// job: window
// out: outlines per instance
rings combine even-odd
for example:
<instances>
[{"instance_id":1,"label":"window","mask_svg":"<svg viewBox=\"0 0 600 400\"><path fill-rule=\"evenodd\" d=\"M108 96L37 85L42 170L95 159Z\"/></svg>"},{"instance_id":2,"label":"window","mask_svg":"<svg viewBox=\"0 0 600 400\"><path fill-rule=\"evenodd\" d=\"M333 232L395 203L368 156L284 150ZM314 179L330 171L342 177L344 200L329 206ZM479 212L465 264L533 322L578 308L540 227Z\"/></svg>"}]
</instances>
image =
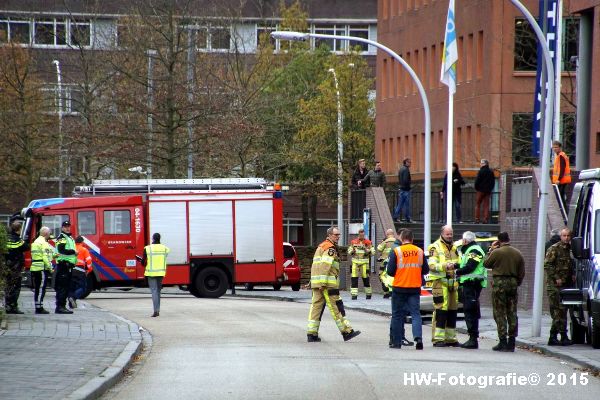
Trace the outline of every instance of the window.
<instances>
[{"instance_id":1,"label":"window","mask_svg":"<svg viewBox=\"0 0 600 400\"><path fill-rule=\"evenodd\" d=\"M518 166L533 165L537 159L532 153L532 140L533 118L533 113L513 113L512 138L512 161L513 165Z\"/></svg>"},{"instance_id":2,"label":"window","mask_svg":"<svg viewBox=\"0 0 600 400\"><path fill-rule=\"evenodd\" d=\"M275 26L262 26L258 25L256 29L256 39L257 47L265 46L268 42L274 49L276 46L276 40L271 37L269 34L277 29Z\"/></svg>"},{"instance_id":3,"label":"window","mask_svg":"<svg viewBox=\"0 0 600 400\"><path fill-rule=\"evenodd\" d=\"M519 18L515 20L514 71L537 71L537 38L528 21L524 19ZM575 64L570 62L572 56L576 56L578 52L579 18L569 17L563 20L562 57L562 71L575 71Z\"/></svg>"},{"instance_id":4,"label":"window","mask_svg":"<svg viewBox=\"0 0 600 400\"><path fill-rule=\"evenodd\" d=\"M82 211L77 213L77 217L78 235L92 235L96 234L96 215L95 211Z\"/></svg>"},{"instance_id":5,"label":"window","mask_svg":"<svg viewBox=\"0 0 600 400\"><path fill-rule=\"evenodd\" d=\"M47 226L50 230L52 237L57 238L61 233L62 222L69 220L69 215L42 215L41 226Z\"/></svg>"},{"instance_id":6,"label":"window","mask_svg":"<svg viewBox=\"0 0 600 400\"><path fill-rule=\"evenodd\" d=\"M44 112L56 114L59 112L59 106L62 106L62 113L72 115L77 115L84 111L84 94L81 87L74 85L62 85L62 93L59 95L56 84L50 84L42 89L43 97L43 102L40 108Z\"/></svg>"},{"instance_id":7,"label":"window","mask_svg":"<svg viewBox=\"0 0 600 400\"><path fill-rule=\"evenodd\" d=\"M354 36L366 39L369 39L369 25L349 25L349 36ZM360 51L365 52L369 51L368 44L361 42L350 42L351 47L353 50L356 46L360 46Z\"/></svg>"},{"instance_id":8,"label":"window","mask_svg":"<svg viewBox=\"0 0 600 400\"><path fill-rule=\"evenodd\" d=\"M71 22L70 27L70 41L71 45L76 46L80 46L84 47L91 46L91 34L90 23L86 22Z\"/></svg>"},{"instance_id":9,"label":"window","mask_svg":"<svg viewBox=\"0 0 600 400\"><path fill-rule=\"evenodd\" d=\"M13 42L11 43L48 47L91 46L92 41L91 32L91 23L88 21L70 21L64 18L56 18L34 19L4 17L0 15L0 43Z\"/></svg>"},{"instance_id":10,"label":"window","mask_svg":"<svg viewBox=\"0 0 600 400\"><path fill-rule=\"evenodd\" d=\"M594 239L594 253L596 254L600 254L600 210L596 210L595 215Z\"/></svg>"},{"instance_id":11,"label":"window","mask_svg":"<svg viewBox=\"0 0 600 400\"><path fill-rule=\"evenodd\" d=\"M129 234L131 231L131 226L130 211L128 210L116 210L112 211L104 211L104 234Z\"/></svg>"},{"instance_id":12,"label":"window","mask_svg":"<svg viewBox=\"0 0 600 400\"><path fill-rule=\"evenodd\" d=\"M211 50L229 50L231 46L231 34L229 28L212 28L211 31Z\"/></svg>"},{"instance_id":13,"label":"window","mask_svg":"<svg viewBox=\"0 0 600 400\"><path fill-rule=\"evenodd\" d=\"M314 34L325 34L329 35L342 36L346 34L346 26L342 25L314 25ZM341 41L333 39L319 39L315 38L313 43L315 49L324 45L327 46L330 51L341 51L345 50L346 45Z\"/></svg>"}]
</instances>

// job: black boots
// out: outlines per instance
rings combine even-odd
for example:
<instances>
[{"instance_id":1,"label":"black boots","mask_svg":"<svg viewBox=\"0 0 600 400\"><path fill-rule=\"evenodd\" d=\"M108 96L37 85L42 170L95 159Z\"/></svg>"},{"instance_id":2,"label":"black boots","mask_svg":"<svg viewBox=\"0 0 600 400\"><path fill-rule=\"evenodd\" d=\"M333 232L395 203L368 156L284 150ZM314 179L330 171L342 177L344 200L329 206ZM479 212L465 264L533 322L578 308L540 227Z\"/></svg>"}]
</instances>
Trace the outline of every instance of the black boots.
<instances>
[{"instance_id":1,"label":"black boots","mask_svg":"<svg viewBox=\"0 0 600 400\"><path fill-rule=\"evenodd\" d=\"M570 341L566 333L561 333L561 338L560 342L561 346L569 346L573 344L571 340Z\"/></svg>"},{"instance_id":2,"label":"black boots","mask_svg":"<svg viewBox=\"0 0 600 400\"><path fill-rule=\"evenodd\" d=\"M557 346L561 345L561 344L558 339L556 333L550 333L550 336L547 345L550 346Z\"/></svg>"},{"instance_id":3,"label":"black boots","mask_svg":"<svg viewBox=\"0 0 600 400\"><path fill-rule=\"evenodd\" d=\"M368 294L366 296L366 300L370 300L372 297L372 295Z\"/></svg>"},{"instance_id":4,"label":"black boots","mask_svg":"<svg viewBox=\"0 0 600 400\"><path fill-rule=\"evenodd\" d=\"M73 314L73 311L66 309L68 308L62 307L58 307L55 309L55 313L58 314Z\"/></svg>"},{"instance_id":5,"label":"black boots","mask_svg":"<svg viewBox=\"0 0 600 400\"><path fill-rule=\"evenodd\" d=\"M470 349L478 349L478 336L476 335L470 335L469 339L464 343L460 345L461 348Z\"/></svg>"},{"instance_id":6,"label":"black boots","mask_svg":"<svg viewBox=\"0 0 600 400\"><path fill-rule=\"evenodd\" d=\"M344 341L348 341L357 336L362 332L357 330L351 330L353 331L342 333L342 334Z\"/></svg>"},{"instance_id":7,"label":"black boots","mask_svg":"<svg viewBox=\"0 0 600 400\"><path fill-rule=\"evenodd\" d=\"M415 346L416 350L423 350L423 345L422 338L420 337L416 337L415 340L416 344Z\"/></svg>"},{"instance_id":8,"label":"black boots","mask_svg":"<svg viewBox=\"0 0 600 400\"><path fill-rule=\"evenodd\" d=\"M307 334L307 342L321 342L321 340L318 336L318 335L311 334Z\"/></svg>"},{"instance_id":9,"label":"black boots","mask_svg":"<svg viewBox=\"0 0 600 400\"><path fill-rule=\"evenodd\" d=\"M357 300L357 296L356 295L352 295L351 298L351 300Z\"/></svg>"},{"instance_id":10,"label":"black boots","mask_svg":"<svg viewBox=\"0 0 600 400\"><path fill-rule=\"evenodd\" d=\"M570 340L569 339L566 333L561 333L561 338L559 341L556 333L551 332L550 335L548 342L548 346L568 346L572 345L572 341Z\"/></svg>"},{"instance_id":11,"label":"black boots","mask_svg":"<svg viewBox=\"0 0 600 400\"><path fill-rule=\"evenodd\" d=\"M6 314L23 314L25 313L16 307L6 308Z\"/></svg>"},{"instance_id":12,"label":"black boots","mask_svg":"<svg viewBox=\"0 0 600 400\"><path fill-rule=\"evenodd\" d=\"M515 350L515 337L509 337L507 343L507 344L504 350L500 350L502 351L507 352L514 352Z\"/></svg>"},{"instance_id":13,"label":"black boots","mask_svg":"<svg viewBox=\"0 0 600 400\"><path fill-rule=\"evenodd\" d=\"M159 317L159 313L158 311L154 311L152 315L150 316L153 317Z\"/></svg>"},{"instance_id":14,"label":"black boots","mask_svg":"<svg viewBox=\"0 0 600 400\"><path fill-rule=\"evenodd\" d=\"M504 337L499 339L499 343L496 346L492 347L492 350L495 351L505 351L505 350L507 347L507 339Z\"/></svg>"},{"instance_id":15,"label":"black boots","mask_svg":"<svg viewBox=\"0 0 600 400\"><path fill-rule=\"evenodd\" d=\"M49 311L45 310L43 307L39 307L35 309L35 314L49 314Z\"/></svg>"},{"instance_id":16,"label":"black boots","mask_svg":"<svg viewBox=\"0 0 600 400\"><path fill-rule=\"evenodd\" d=\"M389 292L385 292L387 293L384 293L383 298L385 299L390 298L391 294Z\"/></svg>"}]
</instances>

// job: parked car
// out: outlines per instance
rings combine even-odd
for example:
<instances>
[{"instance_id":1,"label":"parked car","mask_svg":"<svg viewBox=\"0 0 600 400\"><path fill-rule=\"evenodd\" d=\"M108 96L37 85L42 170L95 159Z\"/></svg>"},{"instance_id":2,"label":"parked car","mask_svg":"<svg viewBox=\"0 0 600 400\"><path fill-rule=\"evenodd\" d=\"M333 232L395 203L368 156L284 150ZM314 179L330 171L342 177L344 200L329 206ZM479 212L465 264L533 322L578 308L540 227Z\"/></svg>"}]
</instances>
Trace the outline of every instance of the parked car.
<instances>
[{"instance_id":1,"label":"parked car","mask_svg":"<svg viewBox=\"0 0 600 400\"><path fill-rule=\"evenodd\" d=\"M293 291L299 291L300 289L301 270L296 250L290 243L284 242L283 244L284 266L284 281L280 282L250 283L246 283L244 286L246 290L253 290L255 286L262 285L272 285L274 290L280 290L283 285L290 285Z\"/></svg>"},{"instance_id":2,"label":"parked car","mask_svg":"<svg viewBox=\"0 0 600 400\"><path fill-rule=\"evenodd\" d=\"M431 286L433 282L428 280L421 289L420 303L420 307L421 313L427 313L425 314L433 313L434 309L433 302L432 290ZM476 241L487 254L492 243L497 240L497 236L493 236L487 232L476 232ZM462 310L462 303L459 302L458 307L459 310Z\"/></svg>"}]
</instances>

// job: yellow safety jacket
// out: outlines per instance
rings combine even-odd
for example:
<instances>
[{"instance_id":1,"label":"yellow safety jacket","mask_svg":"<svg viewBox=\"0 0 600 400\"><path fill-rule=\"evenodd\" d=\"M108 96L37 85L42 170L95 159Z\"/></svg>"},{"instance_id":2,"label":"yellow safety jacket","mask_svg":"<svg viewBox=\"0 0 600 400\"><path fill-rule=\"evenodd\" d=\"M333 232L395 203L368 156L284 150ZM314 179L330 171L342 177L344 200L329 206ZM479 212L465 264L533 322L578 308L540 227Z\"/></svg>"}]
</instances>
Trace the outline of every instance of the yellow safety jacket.
<instances>
[{"instance_id":1,"label":"yellow safety jacket","mask_svg":"<svg viewBox=\"0 0 600 400\"><path fill-rule=\"evenodd\" d=\"M472 259L479 264L477 266L470 274L462 275L458 278L460 283L471 280L476 280L480 282L482 287L483 288L487 287L487 270L483 264L485 256L484 250L478 245L473 245L467 249L464 255L461 256L460 267L463 268L467 263L469 259Z\"/></svg>"},{"instance_id":2,"label":"yellow safety jacket","mask_svg":"<svg viewBox=\"0 0 600 400\"><path fill-rule=\"evenodd\" d=\"M76 251L75 241L71 236L64 233L61 233L58 237L56 241L57 249L58 245L64 243L65 245L65 250L71 250ZM57 262L65 261L75 265L77 261L77 257L76 253L69 255L61 254L59 251L57 258Z\"/></svg>"},{"instance_id":3,"label":"yellow safety jacket","mask_svg":"<svg viewBox=\"0 0 600 400\"><path fill-rule=\"evenodd\" d=\"M52 247L43 236L39 236L32 244L31 249L31 258L32 260L30 270L31 272L46 270L52 270L53 247Z\"/></svg>"},{"instance_id":4,"label":"yellow safety jacket","mask_svg":"<svg viewBox=\"0 0 600 400\"><path fill-rule=\"evenodd\" d=\"M381 254L380 260L381 259L383 264L386 265L391 251L396 240L394 237L388 237L377 246L377 249Z\"/></svg>"},{"instance_id":5,"label":"yellow safety jacket","mask_svg":"<svg viewBox=\"0 0 600 400\"><path fill-rule=\"evenodd\" d=\"M315 289L324 287L332 289L339 289L339 270L340 272L339 256L337 247L334 243L327 239L318 246L313 258L313 262L311 268L311 287Z\"/></svg>"},{"instance_id":6,"label":"yellow safety jacket","mask_svg":"<svg viewBox=\"0 0 600 400\"><path fill-rule=\"evenodd\" d=\"M429 255L428 261L429 269L429 273L426 277L426 280L433 281L440 279L446 281L446 266L449 261L458 265L459 259L457 248L453 243L450 248L441 237L428 247Z\"/></svg>"},{"instance_id":7,"label":"yellow safety jacket","mask_svg":"<svg viewBox=\"0 0 600 400\"><path fill-rule=\"evenodd\" d=\"M369 255L374 254L374 250L371 241L367 239L361 240L357 238L352 240L348 249L348 254L353 256L352 261L353 264L364 264L369 262Z\"/></svg>"},{"instance_id":8,"label":"yellow safety jacket","mask_svg":"<svg viewBox=\"0 0 600 400\"><path fill-rule=\"evenodd\" d=\"M161 244L150 244L152 245L145 246L145 250L147 258L147 261L144 275L152 277L159 276L165 276L167 267L166 258L170 251L169 248Z\"/></svg>"}]
</instances>

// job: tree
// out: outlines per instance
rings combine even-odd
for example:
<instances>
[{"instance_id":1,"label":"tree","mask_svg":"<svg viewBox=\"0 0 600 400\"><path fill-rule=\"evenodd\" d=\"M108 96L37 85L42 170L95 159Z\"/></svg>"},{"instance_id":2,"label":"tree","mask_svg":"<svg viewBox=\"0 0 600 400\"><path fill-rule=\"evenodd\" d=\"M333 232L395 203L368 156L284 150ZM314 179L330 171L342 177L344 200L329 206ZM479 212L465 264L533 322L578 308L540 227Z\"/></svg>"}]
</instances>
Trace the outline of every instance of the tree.
<instances>
[{"instance_id":1,"label":"tree","mask_svg":"<svg viewBox=\"0 0 600 400\"><path fill-rule=\"evenodd\" d=\"M25 204L32 198L38 187L42 177L55 176L57 171L57 139L55 119L49 113L55 105L44 102L45 97L42 88L41 80L36 74L32 57L28 49L14 44L8 44L0 47L0 135L5 145L0 148L0 167L3 173L0 177L2 187L11 188L11 194L1 199L5 206L17 204Z\"/></svg>"}]
</instances>

